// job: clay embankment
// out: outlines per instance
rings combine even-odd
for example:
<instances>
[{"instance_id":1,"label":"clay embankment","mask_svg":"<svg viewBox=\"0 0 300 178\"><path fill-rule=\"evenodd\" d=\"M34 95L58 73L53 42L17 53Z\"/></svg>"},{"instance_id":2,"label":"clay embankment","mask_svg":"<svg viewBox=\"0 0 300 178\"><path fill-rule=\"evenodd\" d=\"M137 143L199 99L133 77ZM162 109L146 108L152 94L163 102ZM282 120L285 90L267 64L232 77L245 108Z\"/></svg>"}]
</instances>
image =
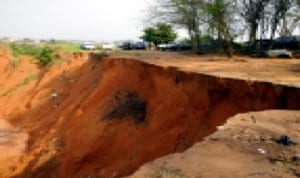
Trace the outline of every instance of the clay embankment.
<instances>
[{"instance_id":1,"label":"clay embankment","mask_svg":"<svg viewBox=\"0 0 300 178\"><path fill-rule=\"evenodd\" d=\"M17 125L29 134L28 148L25 154L16 158L11 158L5 167L1 168L2 176L29 177L89 177L120 177L128 175L137 170L141 165L157 158L171 153L184 151L216 130L216 126L223 124L229 117L239 113L271 109L300 109L300 89L262 82L255 82L214 77L201 74L182 72L174 68L164 68L133 60L123 59L104 59L102 60L91 60L80 66L71 64L67 67L57 70L50 70L42 75L40 80L26 90L31 96L23 98L24 109L19 112L7 116L13 125ZM18 99L9 99L5 101L13 103Z\"/></svg>"}]
</instances>

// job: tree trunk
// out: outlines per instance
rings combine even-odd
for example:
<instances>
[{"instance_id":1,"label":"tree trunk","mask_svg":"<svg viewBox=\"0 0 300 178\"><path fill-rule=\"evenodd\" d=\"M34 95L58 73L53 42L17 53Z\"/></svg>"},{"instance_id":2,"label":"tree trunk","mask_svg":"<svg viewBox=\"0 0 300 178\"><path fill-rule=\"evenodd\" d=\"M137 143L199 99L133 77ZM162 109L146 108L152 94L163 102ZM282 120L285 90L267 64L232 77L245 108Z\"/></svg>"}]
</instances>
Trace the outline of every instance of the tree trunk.
<instances>
[{"instance_id":1,"label":"tree trunk","mask_svg":"<svg viewBox=\"0 0 300 178\"><path fill-rule=\"evenodd\" d=\"M197 53L198 49L197 50L197 46L196 42L197 44L195 35L192 34L191 36L192 46L192 51L193 53Z\"/></svg>"},{"instance_id":2,"label":"tree trunk","mask_svg":"<svg viewBox=\"0 0 300 178\"><path fill-rule=\"evenodd\" d=\"M225 53L227 54L228 58L231 58L229 59L233 58L234 54L234 51L233 44L232 40L225 39L225 45L224 43L225 47Z\"/></svg>"},{"instance_id":3,"label":"tree trunk","mask_svg":"<svg viewBox=\"0 0 300 178\"><path fill-rule=\"evenodd\" d=\"M192 51L193 53L197 53L199 52L200 36L201 33L198 27L196 30L196 28L192 30L191 29L189 33L191 38L192 44Z\"/></svg>"},{"instance_id":4,"label":"tree trunk","mask_svg":"<svg viewBox=\"0 0 300 178\"><path fill-rule=\"evenodd\" d=\"M256 22L252 22L251 25L250 30L250 34L249 38L252 45L253 45L251 50L255 50L256 48L256 40L257 32L258 24Z\"/></svg>"},{"instance_id":5,"label":"tree trunk","mask_svg":"<svg viewBox=\"0 0 300 178\"><path fill-rule=\"evenodd\" d=\"M225 36L226 49L226 52L228 56L230 59L233 58L234 53L233 40L233 39L230 34L227 28Z\"/></svg>"},{"instance_id":6,"label":"tree trunk","mask_svg":"<svg viewBox=\"0 0 300 178\"><path fill-rule=\"evenodd\" d=\"M195 42L194 51L192 52L197 53L199 52L200 39L201 33L198 26L197 28L196 26L195 31Z\"/></svg>"},{"instance_id":7,"label":"tree trunk","mask_svg":"<svg viewBox=\"0 0 300 178\"><path fill-rule=\"evenodd\" d=\"M200 37L201 33L199 27L198 10L196 6L195 7L193 3L191 5L193 19L191 25L191 29L193 37L192 41L193 47L192 46L193 52L194 53L198 53L199 51Z\"/></svg>"}]
</instances>

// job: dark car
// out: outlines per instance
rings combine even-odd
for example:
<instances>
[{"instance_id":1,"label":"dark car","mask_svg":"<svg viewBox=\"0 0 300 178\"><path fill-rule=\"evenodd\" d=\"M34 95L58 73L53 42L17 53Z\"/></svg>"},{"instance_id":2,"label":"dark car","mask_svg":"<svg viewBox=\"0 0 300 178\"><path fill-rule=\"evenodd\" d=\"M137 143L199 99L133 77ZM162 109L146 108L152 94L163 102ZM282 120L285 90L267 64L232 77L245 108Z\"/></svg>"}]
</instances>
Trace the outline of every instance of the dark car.
<instances>
[{"instance_id":1,"label":"dark car","mask_svg":"<svg viewBox=\"0 0 300 178\"><path fill-rule=\"evenodd\" d=\"M129 42L124 42L121 46L122 49L125 50L144 50L148 47L147 46L145 42L135 42L127 41Z\"/></svg>"},{"instance_id":2,"label":"dark car","mask_svg":"<svg viewBox=\"0 0 300 178\"><path fill-rule=\"evenodd\" d=\"M158 50L165 51L184 51L191 50L192 48L190 44L186 43L181 43L174 42L166 44L161 44L157 46Z\"/></svg>"},{"instance_id":3,"label":"dark car","mask_svg":"<svg viewBox=\"0 0 300 178\"><path fill-rule=\"evenodd\" d=\"M125 50L133 50L135 47L134 43L130 42L124 42L121 46L122 49Z\"/></svg>"},{"instance_id":4,"label":"dark car","mask_svg":"<svg viewBox=\"0 0 300 178\"><path fill-rule=\"evenodd\" d=\"M138 50L145 50L146 48L146 43L144 42L137 42L133 45L136 46L134 48Z\"/></svg>"},{"instance_id":5,"label":"dark car","mask_svg":"<svg viewBox=\"0 0 300 178\"><path fill-rule=\"evenodd\" d=\"M282 37L278 38L273 41L273 48L276 49L286 49L295 50L300 49L300 37L293 36L289 36L287 37Z\"/></svg>"}]
</instances>

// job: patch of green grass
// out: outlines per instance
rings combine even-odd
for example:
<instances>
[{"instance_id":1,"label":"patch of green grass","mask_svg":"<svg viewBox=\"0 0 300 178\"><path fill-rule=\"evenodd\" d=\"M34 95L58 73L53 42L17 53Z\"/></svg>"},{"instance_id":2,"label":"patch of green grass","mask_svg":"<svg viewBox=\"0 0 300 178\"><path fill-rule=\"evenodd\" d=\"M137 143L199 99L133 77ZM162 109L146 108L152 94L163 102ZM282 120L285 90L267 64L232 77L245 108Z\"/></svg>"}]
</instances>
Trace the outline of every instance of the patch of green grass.
<instances>
[{"instance_id":1,"label":"patch of green grass","mask_svg":"<svg viewBox=\"0 0 300 178\"><path fill-rule=\"evenodd\" d=\"M24 44L12 43L9 45L12 52L12 55L16 58L22 56L32 56L37 57L41 51L42 50L40 46L34 45Z\"/></svg>"},{"instance_id":2,"label":"patch of green grass","mask_svg":"<svg viewBox=\"0 0 300 178\"><path fill-rule=\"evenodd\" d=\"M75 44L66 42L60 42L58 43L50 44L48 45L52 48L54 48L60 51L69 52L82 52L83 50L81 49L79 44Z\"/></svg>"},{"instance_id":3,"label":"patch of green grass","mask_svg":"<svg viewBox=\"0 0 300 178\"><path fill-rule=\"evenodd\" d=\"M11 43L10 46L11 51L14 58L11 63L13 67L15 67L19 64L21 56L31 56L39 60L40 64L45 65L47 65L51 63L53 59L58 57L56 48L52 48L48 46L44 45L39 45L25 44Z\"/></svg>"}]
</instances>

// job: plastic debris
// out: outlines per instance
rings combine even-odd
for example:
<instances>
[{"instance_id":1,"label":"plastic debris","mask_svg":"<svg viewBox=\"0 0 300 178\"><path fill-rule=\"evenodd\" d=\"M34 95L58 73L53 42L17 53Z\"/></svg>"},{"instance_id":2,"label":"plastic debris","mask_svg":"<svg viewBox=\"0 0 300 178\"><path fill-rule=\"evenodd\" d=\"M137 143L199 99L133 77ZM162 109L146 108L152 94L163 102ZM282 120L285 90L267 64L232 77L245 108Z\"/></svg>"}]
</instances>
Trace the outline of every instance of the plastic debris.
<instances>
[{"instance_id":1,"label":"plastic debris","mask_svg":"<svg viewBox=\"0 0 300 178\"><path fill-rule=\"evenodd\" d=\"M294 146L297 144L291 140L288 136L284 135L282 136L278 139L276 140L276 144L277 143L283 146Z\"/></svg>"},{"instance_id":2,"label":"plastic debris","mask_svg":"<svg viewBox=\"0 0 300 178\"><path fill-rule=\"evenodd\" d=\"M266 154L267 152L265 149L261 148L257 149L258 152L262 154Z\"/></svg>"},{"instance_id":3,"label":"plastic debris","mask_svg":"<svg viewBox=\"0 0 300 178\"><path fill-rule=\"evenodd\" d=\"M58 94L56 93L52 93L51 96L52 99L54 99L58 97Z\"/></svg>"}]
</instances>

